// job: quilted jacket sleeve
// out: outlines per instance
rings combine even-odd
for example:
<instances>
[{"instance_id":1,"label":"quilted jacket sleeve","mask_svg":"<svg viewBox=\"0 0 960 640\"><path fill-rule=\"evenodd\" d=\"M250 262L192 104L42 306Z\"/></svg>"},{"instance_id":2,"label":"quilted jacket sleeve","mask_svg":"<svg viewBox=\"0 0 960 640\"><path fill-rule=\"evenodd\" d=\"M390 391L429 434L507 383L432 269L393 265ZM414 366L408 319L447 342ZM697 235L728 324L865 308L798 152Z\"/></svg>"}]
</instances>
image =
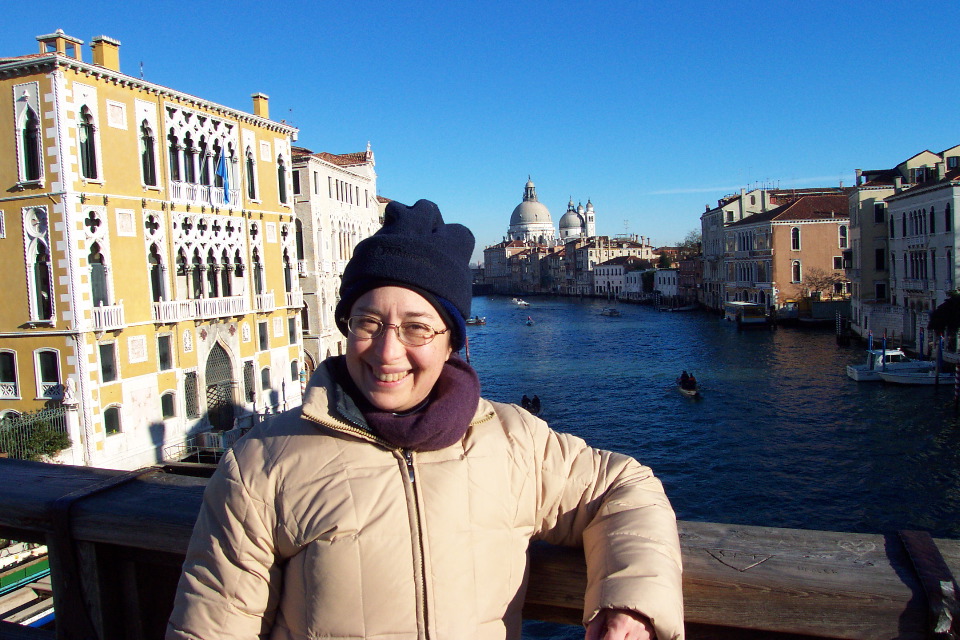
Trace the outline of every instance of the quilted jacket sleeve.
<instances>
[{"instance_id":1,"label":"quilted jacket sleeve","mask_svg":"<svg viewBox=\"0 0 960 640\"><path fill-rule=\"evenodd\" d=\"M590 622L602 608L628 609L642 613L652 621L660 640L684 638L680 548L675 515L659 481L650 469L628 456L591 448L581 438L552 431L539 418L529 422L538 458L539 488L537 538L556 544L583 547L587 564L588 582L584 606L584 623Z\"/></svg>"},{"instance_id":2,"label":"quilted jacket sleeve","mask_svg":"<svg viewBox=\"0 0 960 640\"><path fill-rule=\"evenodd\" d=\"M268 636L279 597L281 573L276 561L273 538L274 519L259 497L252 495L244 483L232 451L227 453L205 490L203 503L188 549L173 611L167 627L166 639L249 639Z\"/></svg>"}]
</instances>

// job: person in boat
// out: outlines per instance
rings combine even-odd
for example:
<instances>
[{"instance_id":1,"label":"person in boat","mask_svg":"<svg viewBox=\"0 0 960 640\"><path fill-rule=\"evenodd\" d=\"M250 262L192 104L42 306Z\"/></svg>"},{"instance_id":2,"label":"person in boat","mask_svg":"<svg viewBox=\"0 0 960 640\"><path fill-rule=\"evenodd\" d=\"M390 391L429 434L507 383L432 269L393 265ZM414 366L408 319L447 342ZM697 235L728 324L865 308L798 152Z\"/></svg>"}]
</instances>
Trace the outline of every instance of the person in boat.
<instances>
[{"instance_id":1,"label":"person in boat","mask_svg":"<svg viewBox=\"0 0 960 640\"><path fill-rule=\"evenodd\" d=\"M530 410L531 406L531 401L529 397L525 394L522 397L521 402L521 406L525 409Z\"/></svg>"},{"instance_id":2,"label":"person in boat","mask_svg":"<svg viewBox=\"0 0 960 640\"><path fill-rule=\"evenodd\" d=\"M679 379L680 386L684 386L687 381L688 381L690 376L686 370L683 370Z\"/></svg>"},{"instance_id":3,"label":"person in boat","mask_svg":"<svg viewBox=\"0 0 960 640\"><path fill-rule=\"evenodd\" d=\"M587 639L680 639L684 637L680 549L675 515L661 485L650 469L627 455L593 449L578 437L557 432L518 406L483 399L477 374L457 353L464 345L471 301L470 261L475 239L465 226L444 223L437 205L422 199L410 208L395 201L386 205L384 227L358 244L343 273L335 320L347 339L346 354L325 359L311 377L301 406L256 426L226 452L208 485L188 549L166 635L167 640L230 638L312 639L317 638L435 638L520 639L530 540L583 547L588 572L583 615Z\"/></svg>"},{"instance_id":4,"label":"person in boat","mask_svg":"<svg viewBox=\"0 0 960 640\"><path fill-rule=\"evenodd\" d=\"M539 415L541 408L541 402L538 395L535 394L531 402L530 411L535 415Z\"/></svg>"}]
</instances>

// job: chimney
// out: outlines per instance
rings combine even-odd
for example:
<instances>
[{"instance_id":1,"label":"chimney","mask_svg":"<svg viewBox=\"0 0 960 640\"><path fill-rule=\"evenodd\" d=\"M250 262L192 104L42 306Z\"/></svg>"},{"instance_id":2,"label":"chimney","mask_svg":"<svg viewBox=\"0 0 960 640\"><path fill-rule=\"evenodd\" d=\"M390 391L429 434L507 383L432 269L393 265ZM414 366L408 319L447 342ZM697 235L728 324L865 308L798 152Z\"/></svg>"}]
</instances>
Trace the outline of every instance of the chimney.
<instances>
[{"instance_id":1,"label":"chimney","mask_svg":"<svg viewBox=\"0 0 960 640\"><path fill-rule=\"evenodd\" d=\"M93 64L118 72L120 71L119 53L120 41L102 35L94 37L91 41L91 45L93 60Z\"/></svg>"},{"instance_id":2,"label":"chimney","mask_svg":"<svg viewBox=\"0 0 960 640\"><path fill-rule=\"evenodd\" d=\"M856 169L855 174L856 172L856 186L858 187L862 185L863 171L860 169Z\"/></svg>"},{"instance_id":3,"label":"chimney","mask_svg":"<svg viewBox=\"0 0 960 640\"><path fill-rule=\"evenodd\" d=\"M58 53L78 60L82 60L81 51L83 41L65 34L62 29L57 29L56 33L38 36L36 38L40 44L40 54L53 53Z\"/></svg>"},{"instance_id":4,"label":"chimney","mask_svg":"<svg viewBox=\"0 0 960 640\"><path fill-rule=\"evenodd\" d=\"M936 163L937 179L939 180L943 180L945 176L945 163L941 161Z\"/></svg>"},{"instance_id":5,"label":"chimney","mask_svg":"<svg viewBox=\"0 0 960 640\"><path fill-rule=\"evenodd\" d=\"M899 174L894 177L894 187L895 193L900 193L902 190L902 178Z\"/></svg>"},{"instance_id":6,"label":"chimney","mask_svg":"<svg viewBox=\"0 0 960 640\"><path fill-rule=\"evenodd\" d=\"M267 119L269 119L269 97L265 94L257 92L259 93L252 94L253 102L253 111L254 115Z\"/></svg>"}]
</instances>

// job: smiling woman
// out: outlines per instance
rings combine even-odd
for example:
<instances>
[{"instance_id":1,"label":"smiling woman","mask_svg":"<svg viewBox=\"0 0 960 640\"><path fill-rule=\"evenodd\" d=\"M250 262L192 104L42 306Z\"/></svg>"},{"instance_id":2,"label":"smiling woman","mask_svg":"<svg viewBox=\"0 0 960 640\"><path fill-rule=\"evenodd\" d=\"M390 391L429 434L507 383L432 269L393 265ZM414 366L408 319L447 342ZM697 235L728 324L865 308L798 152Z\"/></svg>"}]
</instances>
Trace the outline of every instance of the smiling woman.
<instances>
[{"instance_id":1,"label":"smiling woman","mask_svg":"<svg viewBox=\"0 0 960 640\"><path fill-rule=\"evenodd\" d=\"M653 471L627 456L590 448L580 438L556 432L521 407L481 399L477 372L459 356L471 307L470 256L475 239L465 226L444 223L436 204L423 200L410 207L392 201L386 208L384 227L358 245L344 272L336 315L338 327L348 338L346 355L328 358L310 380L303 405L253 429L224 458L208 486L187 556L167 634L168 639L237 637L306 638L520 638L529 541L583 546L589 571L583 616L588 639L683 638L680 555L675 515Z\"/></svg>"}]
</instances>

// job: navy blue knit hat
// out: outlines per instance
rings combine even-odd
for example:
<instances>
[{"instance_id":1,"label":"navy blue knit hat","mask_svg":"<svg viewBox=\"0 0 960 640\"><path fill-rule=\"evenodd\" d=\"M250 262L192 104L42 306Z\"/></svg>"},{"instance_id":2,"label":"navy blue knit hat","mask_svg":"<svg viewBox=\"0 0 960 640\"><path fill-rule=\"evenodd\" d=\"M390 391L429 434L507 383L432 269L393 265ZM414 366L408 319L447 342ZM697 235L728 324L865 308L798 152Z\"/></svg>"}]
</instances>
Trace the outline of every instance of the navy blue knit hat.
<instances>
[{"instance_id":1,"label":"navy blue knit hat","mask_svg":"<svg viewBox=\"0 0 960 640\"><path fill-rule=\"evenodd\" d=\"M357 245L343 273L340 290L340 299L335 312L337 327L347 336L346 319L354 302L366 292L379 286L394 285L410 288L427 298L452 330L451 345L455 351L462 347L465 339L465 320L470 314L472 295L472 279L469 263L475 244L474 235L463 224L445 224L436 203L421 199L411 207L392 201L386 206L383 227Z\"/></svg>"}]
</instances>

